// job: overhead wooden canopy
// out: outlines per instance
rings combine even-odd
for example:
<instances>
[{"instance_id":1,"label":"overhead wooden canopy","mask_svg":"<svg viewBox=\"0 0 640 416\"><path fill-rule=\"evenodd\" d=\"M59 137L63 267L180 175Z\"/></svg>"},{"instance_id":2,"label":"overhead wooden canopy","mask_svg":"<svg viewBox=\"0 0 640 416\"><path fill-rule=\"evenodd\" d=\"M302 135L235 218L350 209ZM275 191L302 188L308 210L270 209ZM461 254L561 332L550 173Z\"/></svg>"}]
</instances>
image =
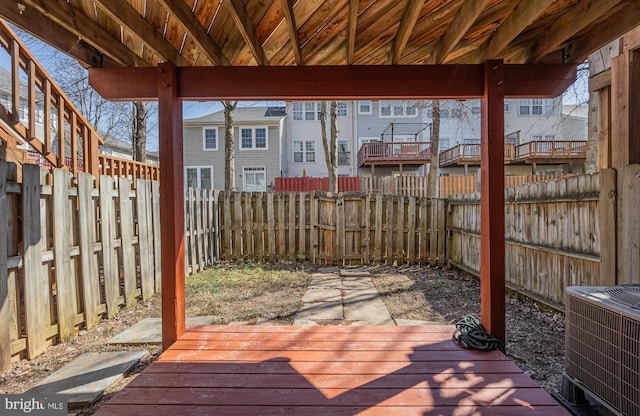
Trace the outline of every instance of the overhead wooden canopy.
<instances>
[{"instance_id":1,"label":"overhead wooden canopy","mask_svg":"<svg viewBox=\"0 0 640 416\"><path fill-rule=\"evenodd\" d=\"M296 0L0 0L0 16L73 56L87 67L154 67L161 62L170 62L178 66L223 66L360 65L482 63L488 59L499 58L508 64L535 63L581 63L590 52L628 31L640 21L640 0Z\"/></svg>"},{"instance_id":2,"label":"overhead wooden canopy","mask_svg":"<svg viewBox=\"0 0 640 416\"><path fill-rule=\"evenodd\" d=\"M402 98L482 98L481 183L481 317L486 329L499 339L505 340L504 199L504 120L503 101L505 96L557 96L575 77L575 64L583 62L587 55L640 24L640 0L0 0L0 16L73 56L90 69L91 82L104 96L114 99L158 99L162 205L161 211L162 243L163 347L169 347L185 330L183 202L182 99L261 99Z\"/></svg>"}]
</instances>

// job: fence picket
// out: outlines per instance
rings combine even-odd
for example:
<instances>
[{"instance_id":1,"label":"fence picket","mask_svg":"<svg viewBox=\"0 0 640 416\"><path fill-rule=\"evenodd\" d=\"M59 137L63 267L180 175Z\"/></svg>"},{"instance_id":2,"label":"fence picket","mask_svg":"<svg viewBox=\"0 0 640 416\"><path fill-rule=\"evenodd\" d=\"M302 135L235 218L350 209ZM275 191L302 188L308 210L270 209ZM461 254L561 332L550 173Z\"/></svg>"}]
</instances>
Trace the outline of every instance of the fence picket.
<instances>
[{"instance_id":1,"label":"fence picket","mask_svg":"<svg viewBox=\"0 0 640 416\"><path fill-rule=\"evenodd\" d=\"M162 287L161 278L162 275L161 270L161 247L160 243L161 239L160 230L160 187L158 181L152 181L152 195L153 229L153 246L154 262L153 260L155 279L155 289L156 293L161 291L161 285Z\"/></svg>"},{"instance_id":2,"label":"fence picket","mask_svg":"<svg viewBox=\"0 0 640 416\"><path fill-rule=\"evenodd\" d=\"M96 208L93 199L93 194L95 178L92 174L79 173L77 176L78 184L80 254L81 256L81 276L83 295L83 306L85 317L85 323L87 330L99 323L101 312L97 311L100 303L100 289L97 257L94 251L94 247L96 242L96 225L95 216Z\"/></svg>"},{"instance_id":3,"label":"fence picket","mask_svg":"<svg viewBox=\"0 0 640 416\"><path fill-rule=\"evenodd\" d=\"M142 299L144 301L148 300L154 293L154 283L149 260L149 253L150 249L148 235L150 231L148 219L147 204L147 180L137 180L136 196L138 240L138 250L141 285Z\"/></svg>"},{"instance_id":4,"label":"fence picket","mask_svg":"<svg viewBox=\"0 0 640 416\"><path fill-rule=\"evenodd\" d=\"M10 325L12 312L10 308L11 303L9 299L10 297L8 279L8 243L9 227L8 218L4 215L0 222L0 321L3 323L0 327L0 373L6 373L11 367L11 336ZM8 213L10 209L6 191L7 187L9 166L6 161L0 159L0 213Z\"/></svg>"},{"instance_id":5,"label":"fence picket","mask_svg":"<svg viewBox=\"0 0 640 416\"><path fill-rule=\"evenodd\" d=\"M121 244L122 260L124 279L124 284L125 306L130 307L135 305L140 294L140 290L137 287L137 276L135 260L135 249L133 243L134 229L133 212L132 205L129 193L133 182L129 179L124 177L119 177L119 204L120 216ZM138 181L139 186L142 181Z\"/></svg>"},{"instance_id":6,"label":"fence picket","mask_svg":"<svg viewBox=\"0 0 640 416\"><path fill-rule=\"evenodd\" d=\"M72 228L71 205L69 198L70 182L72 178L72 173L61 169L54 169L53 174L54 178L53 211L54 250L55 274L57 290L57 310L60 341L65 342L74 336L75 321L78 309L76 304L77 282L75 278L75 271L71 264L70 252L73 234L69 232Z\"/></svg>"},{"instance_id":7,"label":"fence picket","mask_svg":"<svg viewBox=\"0 0 640 416\"><path fill-rule=\"evenodd\" d=\"M31 359L43 352L48 344L47 340L50 326L50 293L49 274L43 273L42 260L43 243L41 229L40 168L33 165L23 165L22 178L22 214L24 255L23 255L24 283L24 294L27 340L27 357Z\"/></svg>"},{"instance_id":8,"label":"fence picket","mask_svg":"<svg viewBox=\"0 0 640 416\"><path fill-rule=\"evenodd\" d=\"M101 229L102 259L107 315L110 320L118 311L120 287L119 280L119 270L115 250L114 241L116 236L115 223L115 213L113 199L113 178L106 176L100 176L100 223Z\"/></svg>"}]
</instances>

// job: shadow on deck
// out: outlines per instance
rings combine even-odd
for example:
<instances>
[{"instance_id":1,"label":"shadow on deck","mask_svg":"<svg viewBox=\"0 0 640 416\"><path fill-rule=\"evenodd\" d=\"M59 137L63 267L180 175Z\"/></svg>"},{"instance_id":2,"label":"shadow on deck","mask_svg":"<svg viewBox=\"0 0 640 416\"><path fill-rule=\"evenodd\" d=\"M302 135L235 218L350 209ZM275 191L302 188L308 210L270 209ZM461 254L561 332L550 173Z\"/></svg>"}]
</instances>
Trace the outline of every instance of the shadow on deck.
<instances>
[{"instance_id":1,"label":"shadow on deck","mask_svg":"<svg viewBox=\"0 0 640 416\"><path fill-rule=\"evenodd\" d=\"M209 326L191 327L188 332L100 410L96 415L177 415L351 415L355 414L384 415L569 415L560 405L505 356L499 352L482 353L464 350L451 341L452 325L434 325L421 327L343 326L321 327L259 326Z\"/></svg>"}]
</instances>

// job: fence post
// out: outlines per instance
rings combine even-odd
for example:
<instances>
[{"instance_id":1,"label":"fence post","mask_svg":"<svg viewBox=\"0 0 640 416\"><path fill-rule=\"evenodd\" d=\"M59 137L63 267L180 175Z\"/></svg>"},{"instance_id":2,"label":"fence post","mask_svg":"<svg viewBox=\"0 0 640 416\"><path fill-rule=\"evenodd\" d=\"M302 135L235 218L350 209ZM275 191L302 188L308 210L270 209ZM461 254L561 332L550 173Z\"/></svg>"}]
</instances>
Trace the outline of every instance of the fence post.
<instances>
[{"instance_id":1,"label":"fence post","mask_svg":"<svg viewBox=\"0 0 640 416\"><path fill-rule=\"evenodd\" d=\"M336 259L338 263L344 265L345 263L345 241L346 237L345 228L345 204L344 197L340 194L336 200L336 222L335 247Z\"/></svg>"},{"instance_id":2,"label":"fence post","mask_svg":"<svg viewBox=\"0 0 640 416\"><path fill-rule=\"evenodd\" d=\"M10 310L8 279L8 240L9 230L8 217L4 215L9 211L8 199L6 194L8 178L8 164L5 160L0 160L0 212L3 216L0 222L0 322L3 322L0 326L0 373L6 373L11 367L11 357L12 353L11 348L10 325L12 311Z\"/></svg>"},{"instance_id":3,"label":"fence post","mask_svg":"<svg viewBox=\"0 0 640 416\"><path fill-rule=\"evenodd\" d=\"M154 255L155 285L156 294L161 291L161 251L160 220L160 185L157 180L153 180L152 185L152 191L153 205L152 207L153 215Z\"/></svg>"},{"instance_id":4,"label":"fence post","mask_svg":"<svg viewBox=\"0 0 640 416\"><path fill-rule=\"evenodd\" d=\"M446 238L446 220L447 218L445 212L445 199L436 199L436 206L438 220L437 221L438 226L437 230L438 240L437 254L438 258L438 263L439 267L445 267L446 254L445 256L446 248L445 242Z\"/></svg>"},{"instance_id":5,"label":"fence post","mask_svg":"<svg viewBox=\"0 0 640 416\"><path fill-rule=\"evenodd\" d=\"M96 325L100 320L99 314L96 310L100 302L100 291L97 258L94 251L94 246L96 242L96 222L95 218L96 214L96 208L92 195L94 187L95 179L90 173L79 173L77 177L78 183L79 223L80 230L79 234L80 240L81 267L82 275L82 282L85 318L86 327L89 329Z\"/></svg>"}]
</instances>

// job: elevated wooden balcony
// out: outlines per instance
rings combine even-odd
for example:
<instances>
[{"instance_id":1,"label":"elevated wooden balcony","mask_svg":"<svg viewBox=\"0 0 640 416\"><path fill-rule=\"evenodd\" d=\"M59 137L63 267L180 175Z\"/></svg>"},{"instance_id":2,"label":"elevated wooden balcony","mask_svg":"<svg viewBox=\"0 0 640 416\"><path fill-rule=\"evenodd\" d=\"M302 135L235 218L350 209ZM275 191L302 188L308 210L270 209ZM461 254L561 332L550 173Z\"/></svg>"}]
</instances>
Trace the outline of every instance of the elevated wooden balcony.
<instances>
[{"instance_id":1,"label":"elevated wooden balcony","mask_svg":"<svg viewBox=\"0 0 640 416\"><path fill-rule=\"evenodd\" d=\"M585 161L586 155L586 141L582 140L573 140L569 141L532 141L518 145L509 144L505 144L505 163L510 164L558 164ZM480 165L480 144L461 144L440 153L439 161L440 167L448 167L470 165Z\"/></svg>"},{"instance_id":2,"label":"elevated wooden balcony","mask_svg":"<svg viewBox=\"0 0 640 416\"><path fill-rule=\"evenodd\" d=\"M570 141L533 141L521 144L516 147L516 157L510 162L513 164L530 164L535 163L539 164L552 163L567 163L583 161L586 159L586 147L587 142L584 140L572 140Z\"/></svg>"},{"instance_id":3,"label":"elevated wooden balcony","mask_svg":"<svg viewBox=\"0 0 640 416\"><path fill-rule=\"evenodd\" d=\"M422 165L430 162L430 142L371 142L363 145L358 153L358 167L378 165L403 165L407 166L414 165Z\"/></svg>"},{"instance_id":4,"label":"elevated wooden balcony","mask_svg":"<svg viewBox=\"0 0 640 416\"><path fill-rule=\"evenodd\" d=\"M480 144L459 144L440 153L439 161L440 167L446 167L470 165L480 165ZM514 159L514 145L510 144L505 144L505 163Z\"/></svg>"}]
</instances>

